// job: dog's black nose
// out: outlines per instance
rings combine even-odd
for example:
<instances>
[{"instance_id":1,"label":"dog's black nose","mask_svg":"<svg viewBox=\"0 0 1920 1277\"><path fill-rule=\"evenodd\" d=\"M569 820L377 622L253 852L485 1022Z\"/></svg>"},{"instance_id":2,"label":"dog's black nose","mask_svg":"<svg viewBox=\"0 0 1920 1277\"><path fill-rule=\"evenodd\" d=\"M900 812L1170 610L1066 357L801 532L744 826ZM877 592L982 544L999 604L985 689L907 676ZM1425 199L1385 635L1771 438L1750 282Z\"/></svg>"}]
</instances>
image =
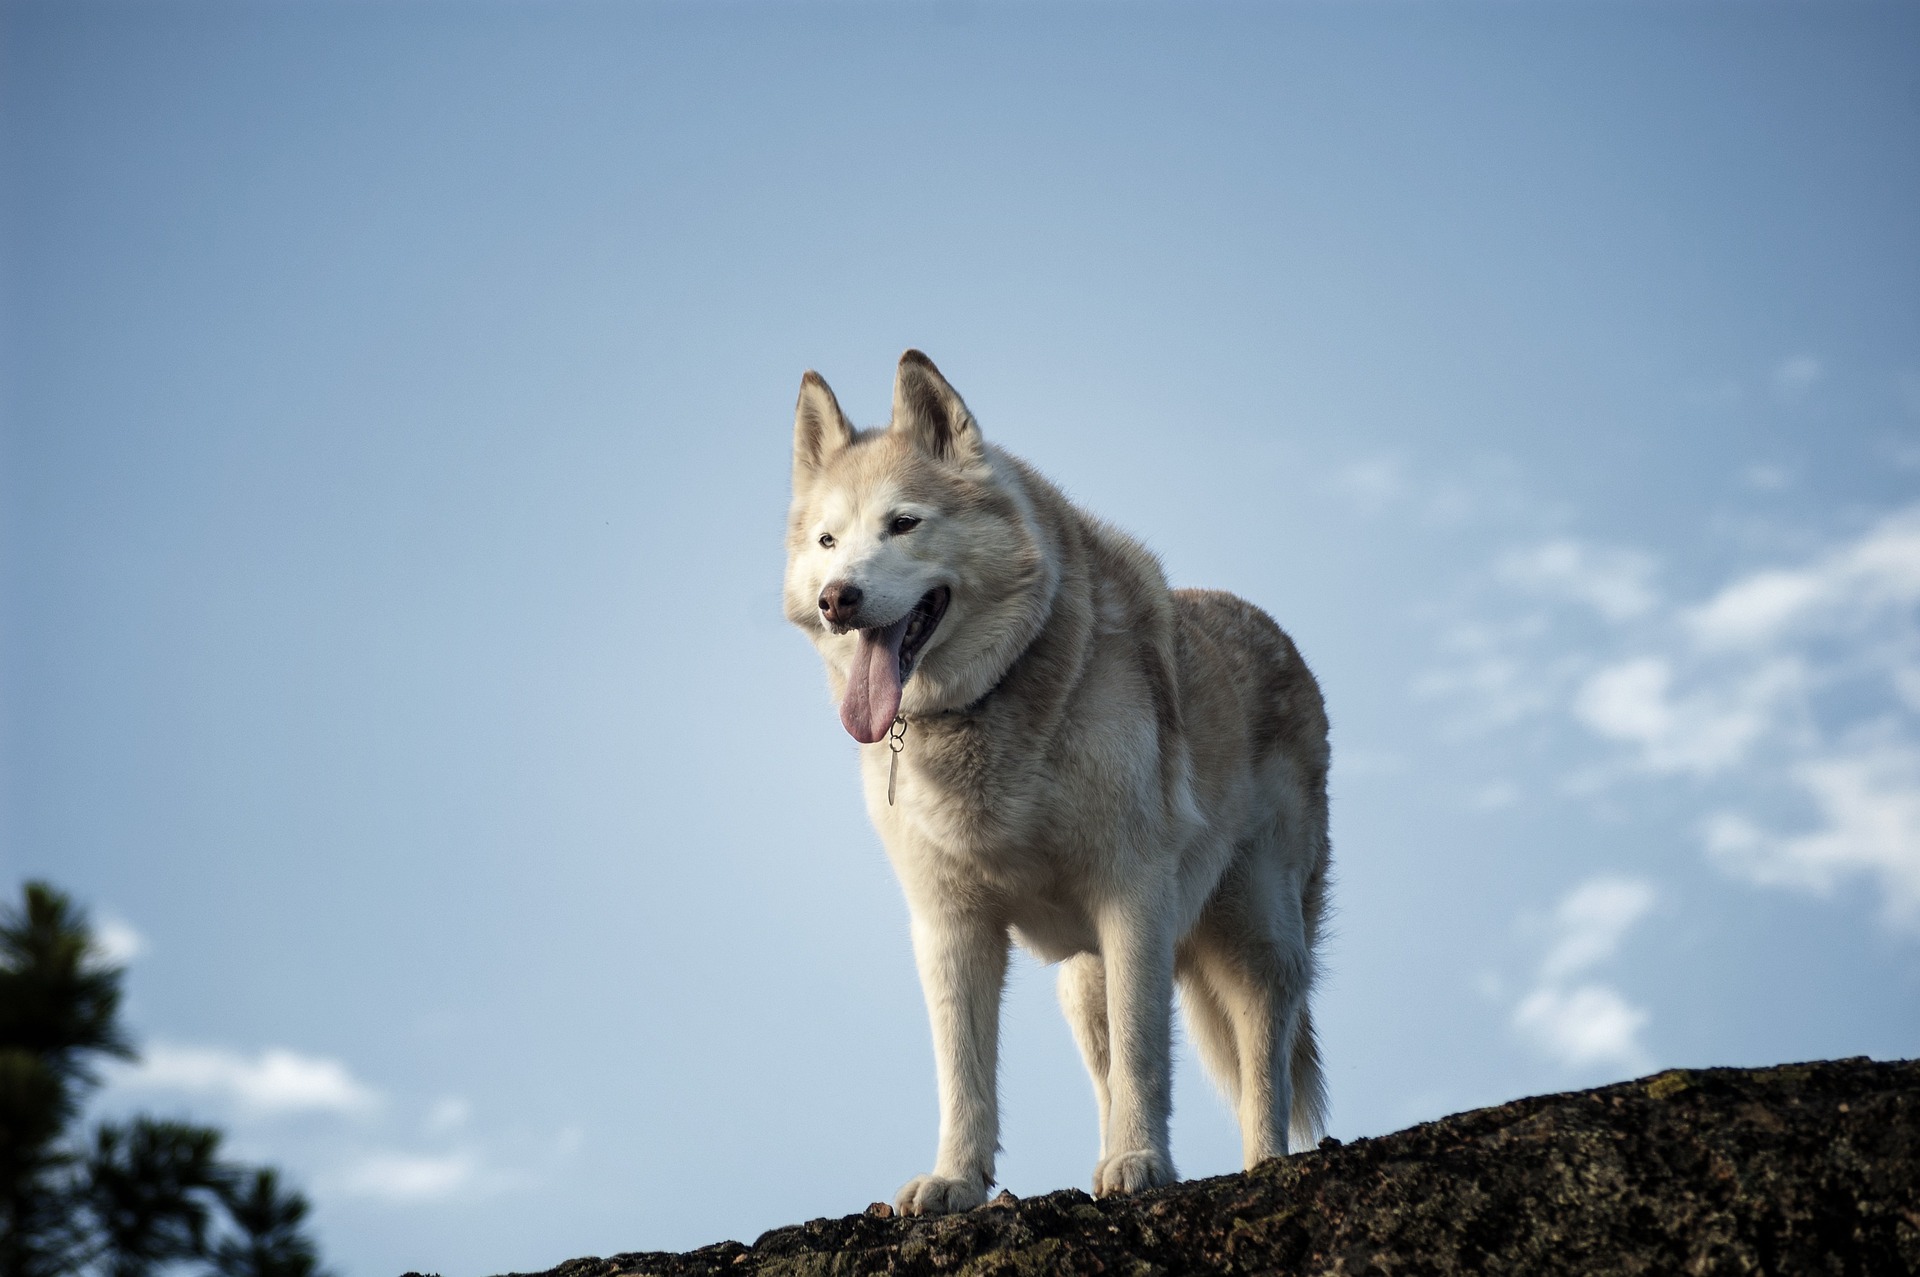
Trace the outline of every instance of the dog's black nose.
<instances>
[{"instance_id":1,"label":"dog's black nose","mask_svg":"<svg viewBox=\"0 0 1920 1277\"><path fill-rule=\"evenodd\" d=\"M834 581L825 586L819 599L819 605L829 623L842 626L851 624L863 598L863 592L858 586L848 582Z\"/></svg>"}]
</instances>

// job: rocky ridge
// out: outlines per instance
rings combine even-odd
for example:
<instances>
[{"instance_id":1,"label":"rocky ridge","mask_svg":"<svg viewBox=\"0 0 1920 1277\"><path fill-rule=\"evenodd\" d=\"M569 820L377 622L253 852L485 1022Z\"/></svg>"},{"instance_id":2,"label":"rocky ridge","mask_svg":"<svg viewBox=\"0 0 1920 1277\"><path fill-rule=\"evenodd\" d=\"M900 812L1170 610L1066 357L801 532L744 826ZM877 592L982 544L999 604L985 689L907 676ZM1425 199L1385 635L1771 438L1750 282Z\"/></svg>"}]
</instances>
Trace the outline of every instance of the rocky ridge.
<instances>
[{"instance_id":1,"label":"rocky ridge","mask_svg":"<svg viewBox=\"0 0 1920 1277\"><path fill-rule=\"evenodd\" d=\"M1759 1069L1676 1070L1589 1091L1523 1099L1368 1139L1267 1162L1250 1172L1182 1183L1135 1197L1097 1201L1074 1189L1017 1201L1009 1194L970 1214L933 1219L900 1219L878 1203L864 1214L775 1229L748 1246L732 1241L682 1254L649 1252L570 1260L541 1277L953 1274L1369 1273L1393 1274L1920 1273L1920 1061L1876 1062L1861 1058Z\"/></svg>"}]
</instances>

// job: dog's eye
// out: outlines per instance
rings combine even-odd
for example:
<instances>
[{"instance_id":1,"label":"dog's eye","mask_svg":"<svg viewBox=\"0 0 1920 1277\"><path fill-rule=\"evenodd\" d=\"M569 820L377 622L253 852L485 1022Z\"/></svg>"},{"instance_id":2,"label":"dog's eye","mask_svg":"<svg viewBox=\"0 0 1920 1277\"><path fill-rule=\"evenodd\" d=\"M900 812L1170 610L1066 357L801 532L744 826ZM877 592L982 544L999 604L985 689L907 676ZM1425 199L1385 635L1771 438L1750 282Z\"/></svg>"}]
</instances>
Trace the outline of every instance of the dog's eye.
<instances>
[{"instance_id":1,"label":"dog's eye","mask_svg":"<svg viewBox=\"0 0 1920 1277\"><path fill-rule=\"evenodd\" d=\"M889 525L889 531L896 535L908 532L920 524L921 519L914 516L902 514L893 518Z\"/></svg>"},{"instance_id":2,"label":"dog's eye","mask_svg":"<svg viewBox=\"0 0 1920 1277\"><path fill-rule=\"evenodd\" d=\"M832 548L835 544L835 539L831 534L823 533L818 537L818 544L824 548Z\"/></svg>"}]
</instances>

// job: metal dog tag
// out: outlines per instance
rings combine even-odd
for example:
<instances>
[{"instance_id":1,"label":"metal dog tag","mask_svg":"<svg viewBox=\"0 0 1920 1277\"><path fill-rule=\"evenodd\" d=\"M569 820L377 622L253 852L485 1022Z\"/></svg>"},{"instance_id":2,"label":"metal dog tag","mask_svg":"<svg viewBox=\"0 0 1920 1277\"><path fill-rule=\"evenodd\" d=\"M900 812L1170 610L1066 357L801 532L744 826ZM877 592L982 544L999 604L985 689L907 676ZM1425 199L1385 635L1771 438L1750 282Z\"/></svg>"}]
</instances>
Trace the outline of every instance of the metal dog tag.
<instances>
[{"instance_id":1,"label":"metal dog tag","mask_svg":"<svg viewBox=\"0 0 1920 1277\"><path fill-rule=\"evenodd\" d=\"M888 742L891 753L889 765L889 776L887 798L889 806L895 805L895 781L899 757L904 747L904 738L907 728L904 716L897 715L890 730Z\"/></svg>"}]
</instances>

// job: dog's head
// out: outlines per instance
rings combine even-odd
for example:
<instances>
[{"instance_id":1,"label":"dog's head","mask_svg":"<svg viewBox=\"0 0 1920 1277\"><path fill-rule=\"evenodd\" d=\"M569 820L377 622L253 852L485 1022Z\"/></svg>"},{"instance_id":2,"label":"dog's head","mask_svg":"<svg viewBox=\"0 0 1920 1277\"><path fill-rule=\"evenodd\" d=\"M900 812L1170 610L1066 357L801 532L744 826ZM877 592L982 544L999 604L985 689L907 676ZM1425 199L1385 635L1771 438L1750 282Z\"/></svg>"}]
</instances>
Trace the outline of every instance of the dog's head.
<instances>
[{"instance_id":1,"label":"dog's head","mask_svg":"<svg viewBox=\"0 0 1920 1277\"><path fill-rule=\"evenodd\" d=\"M1055 581L1020 484L1009 481L1010 460L985 444L967 406L925 355L910 349L898 363L890 425L868 433L853 430L824 380L810 371L803 378L796 414L785 599L787 617L812 637L826 661L846 729L865 744L883 740L896 715L962 707L987 692L1042 625Z\"/></svg>"}]
</instances>

